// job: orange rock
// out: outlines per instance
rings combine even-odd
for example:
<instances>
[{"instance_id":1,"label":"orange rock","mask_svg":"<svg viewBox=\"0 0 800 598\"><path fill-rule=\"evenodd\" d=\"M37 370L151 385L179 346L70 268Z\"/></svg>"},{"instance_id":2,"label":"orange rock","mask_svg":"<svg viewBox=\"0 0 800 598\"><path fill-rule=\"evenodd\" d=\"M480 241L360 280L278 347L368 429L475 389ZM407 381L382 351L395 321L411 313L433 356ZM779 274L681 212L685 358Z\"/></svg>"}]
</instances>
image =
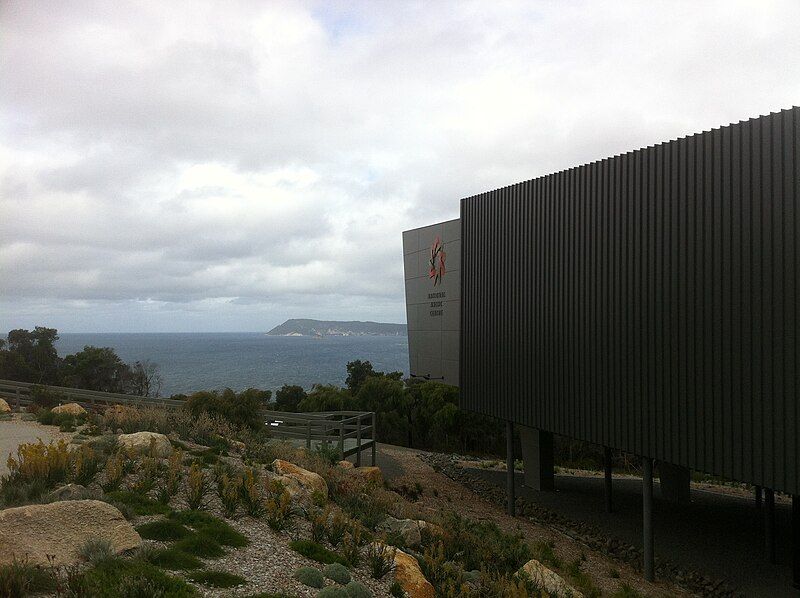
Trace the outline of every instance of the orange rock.
<instances>
[{"instance_id":1,"label":"orange rock","mask_svg":"<svg viewBox=\"0 0 800 598\"><path fill-rule=\"evenodd\" d=\"M337 462L337 466L338 466L344 469L353 469L354 467L353 463L349 461L345 460L344 460Z\"/></svg>"},{"instance_id":2,"label":"orange rock","mask_svg":"<svg viewBox=\"0 0 800 598\"><path fill-rule=\"evenodd\" d=\"M384 481L381 469L377 467L366 466L362 467L354 468L353 471L365 480L382 486Z\"/></svg>"},{"instance_id":3,"label":"orange rock","mask_svg":"<svg viewBox=\"0 0 800 598\"><path fill-rule=\"evenodd\" d=\"M307 470L287 461L276 459L272 464L273 471L278 474L293 479L310 492L319 492L326 500L328 497L328 488L326 482L319 474Z\"/></svg>"},{"instance_id":4,"label":"orange rock","mask_svg":"<svg viewBox=\"0 0 800 598\"><path fill-rule=\"evenodd\" d=\"M396 552L394 560L395 564L395 578L404 590L408 598L435 598L435 592L433 586L424 576L416 559L404 552L398 549Z\"/></svg>"}]
</instances>

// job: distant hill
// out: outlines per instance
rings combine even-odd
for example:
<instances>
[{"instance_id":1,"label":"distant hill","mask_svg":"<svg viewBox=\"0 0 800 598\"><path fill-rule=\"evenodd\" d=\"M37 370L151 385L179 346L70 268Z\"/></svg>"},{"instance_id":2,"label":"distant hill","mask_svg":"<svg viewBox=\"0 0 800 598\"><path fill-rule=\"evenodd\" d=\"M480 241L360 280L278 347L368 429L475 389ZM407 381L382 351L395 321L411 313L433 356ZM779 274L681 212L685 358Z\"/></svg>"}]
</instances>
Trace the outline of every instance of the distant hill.
<instances>
[{"instance_id":1,"label":"distant hill","mask_svg":"<svg viewBox=\"0 0 800 598\"><path fill-rule=\"evenodd\" d=\"M266 335L289 336L407 336L407 326L403 324L351 321L324 321L308 319L290 319L269 331Z\"/></svg>"}]
</instances>

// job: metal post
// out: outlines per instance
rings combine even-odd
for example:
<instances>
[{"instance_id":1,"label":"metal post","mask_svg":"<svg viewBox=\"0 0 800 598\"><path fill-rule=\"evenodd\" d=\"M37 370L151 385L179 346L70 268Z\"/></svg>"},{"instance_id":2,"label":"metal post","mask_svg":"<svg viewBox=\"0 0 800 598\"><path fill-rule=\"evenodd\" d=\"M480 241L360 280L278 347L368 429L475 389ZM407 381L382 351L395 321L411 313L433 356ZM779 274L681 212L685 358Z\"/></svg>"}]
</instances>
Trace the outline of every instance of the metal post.
<instances>
[{"instance_id":1,"label":"metal post","mask_svg":"<svg viewBox=\"0 0 800 598\"><path fill-rule=\"evenodd\" d=\"M604 447L604 475L605 503L606 513L613 513L612 479L612 455L610 447Z\"/></svg>"},{"instance_id":2,"label":"metal post","mask_svg":"<svg viewBox=\"0 0 800 598\"><path fill-rule=\"evenodd\" d=\"M373 468L376 464L376 416L375 412L371 412L371 423L372 431L371 429L372 443L372 452L371 459Z\"/></svg>"},{"instance_id":3,"label":"metal post","mask_svg":"<svg viewBox=\"0 0 800 598\"><path fill-rule=\"evenodd\" d=\"M762 488L760 485L756 485L755 488L755 504L756 508L760 510L762 507Z\"/></svg>"},{"instance_id":4,"label":"metal post","mask_svg":"<svg viewBox=\"0 0 800 598\"><path fill-rule=\"evenodd\" d=\"M800 589L800 495L792 495L792 558L793 584L796 589Z\"/></svg>"},{"instance_id":5,"label":"metal post","mask_svg":"<svg viewBox=\"0 0 800 598\"><path fill-rule=\"evenodd\" d=\"M774 490L770 488L764 488L764 515L765 545L766 555L769 562L773 564L776 563L775 523L775 513Z\"/></svg>"},{"instance_id":6,"label":"metal post","mask_svg":"<svg viewBox=\"0 0 800 598\"><path fill-rule=\"evenodd\" d=\"M15 391L16 407L17 411L21 411L21 403L20 390L18 387Z\"/></svg>"},{"instance_id":7,"label":"metal post","mask_svg":"<svg viewBox=\"0 0 800 598\"><path fill-rule=\"evenodd\" d=\"M361 467L361 414L357 418L357 433L356 442L357 446L356 459L356 467Z\"/></svg>"},{"instance_id":8,"label":"metal post","mask_svg":"<svg viewBox=\"0 0 800 598\"><path fill-rule=\"evenodd\" d=\"M651 458L644 458L643 463L643 527L644 559L644 576L647 581L654 581L655 577L654 556L654 545L652 523L653 501L653 463Z\"/></svg>"},{"instance_id":9,"label":"metal post","mask_svg":"<svg viewBox=\"0 0 800 598\"><path fill-rule=\"evenodd\" d=\"M515 516L515 482L514 459L514 423L509 420L506 425L507 445L507 511L510 516Z\"/></svg>"},{"instance_id":10,"label":"metal post","mask_svg":"<svg viewBox=\"0 0 800 598\"><path fill-rule=\"evenodd\" d=\"M311 450L311 444L312 440L311 433L311 422L310 418L307 422L306 441L306 445L308 450Z\"/></svg>"},{"instance_id":11,"label":"metal post","mask_svg":"<svg viewBox=\"0 0 800 598\"><path fill-rule=\"evenodd\" d=\"M344 419L339 420L339 446L340 460L344 460L344 442L345 428ZM341 417L344 418L344 416Z\"/></svg>"}]
</instances>

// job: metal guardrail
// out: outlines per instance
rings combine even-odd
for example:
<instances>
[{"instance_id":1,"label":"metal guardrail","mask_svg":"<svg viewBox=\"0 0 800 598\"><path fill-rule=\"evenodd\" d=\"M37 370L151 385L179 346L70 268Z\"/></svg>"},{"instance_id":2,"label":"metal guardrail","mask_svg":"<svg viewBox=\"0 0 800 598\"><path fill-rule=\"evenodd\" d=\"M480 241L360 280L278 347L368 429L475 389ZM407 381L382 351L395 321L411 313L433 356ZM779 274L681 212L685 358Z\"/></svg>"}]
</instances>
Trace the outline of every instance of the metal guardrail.
<instances>
[{"instance_id":1,"label":"metal guardrail","mask_svg":"<svg viewBox=\"0 0 800 598\"><path fill-rule=\"evenodd\" d=\"M84 405L90 406L118 404L137 406L151 406L167 408L178 408L185 403L180 400L161 398L154 398L65 387L22 382L0 379L0 397L13 402L18 409L33 402L29 395L32 387L41 388L64 396L71 401Z\"/></svg>"},{"instance_id":2,"label":"metal guardrail","mask_svg":"<svg viewBox=\"0 0 800 598\"><path fill-rule=\"evenodd\" d=\"M325 446L335 444L342 460L355 453L357 466L361 466L361 452L370 448L372 465L376 465L375 412L344 411L299 413L265 410L261 413L272 436L280 438L305 440L307 449L311 449L313 443L320 443ZM150 406L174 409L184 406L184 401L164 398L156 398L15 381L0 379L0 397L10 402L18 410L33 403L30 394L33 387L42 388L61 395L70 401L92 408L117 404L136 406Z\"/></svg>"},{"instance_id":3,"label":"metal guardrail","mask_svg":"<svg viewBox=\"0 0 800 598\"><path fill-rule=\"evenodd\" d=\"M270 432L275 437L298 440L305 440L306 448L310 450L313 443L319 443L325 446L336 444L341 460L352 454L356 454L356 466L361 466L361 452L371 448L371 459L373 467L376 461L375 412L340 411L330 412L296 413L266 410L262 412Z\"/></svg>"}]
</instances>

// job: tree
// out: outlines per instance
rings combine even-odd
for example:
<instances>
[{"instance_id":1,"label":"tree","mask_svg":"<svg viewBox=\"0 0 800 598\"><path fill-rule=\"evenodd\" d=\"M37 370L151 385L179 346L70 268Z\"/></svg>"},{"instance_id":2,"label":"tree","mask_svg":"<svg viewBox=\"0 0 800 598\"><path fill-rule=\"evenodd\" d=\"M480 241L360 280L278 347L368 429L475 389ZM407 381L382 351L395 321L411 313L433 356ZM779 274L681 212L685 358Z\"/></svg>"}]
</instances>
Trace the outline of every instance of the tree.
<instances>
[{"instance_id":1,"label":"tree","mask_svg":"<svg viewBox=\"0 0 800 598\"><path fill-rule=\"evenodd\" d=\"M158 365L148 360L136 361L130 368L129 378L125 384L127 393L145 397L159 397L161 392L163 381Z\"/></svg>"},{"instance_id":2,"label":"tree","mask_svg":"<svg viewBox=\"0 0 800 598\"><path fill-rule=\"evenodd\" d=\"M16 329L9 332L7 342L0 346L0 377L19 381L34 382L42 384L55 384L59 382L59 370L60 360L54 345L58 338L57 329L36 326L32 332L25 329Z\"/></svg>"},{"instance_id":3,"label":"tree","mask_svg":"<svg viewBox=\"0 0 800 598\"><path fill-rule=\"evenodd\" d=\"M300 412L315 412L336 411L343 410L345 406L350 400L350 396L348 392L342 389L332 385L315 385L303 400L299 403L298 408Z\"/></svg>"},{"instance_id":4,"label":"tree","mask_svg":"<svg viewBox=\"0 0 800 598\"><path fill-rule=\"evenodd\" d=\"M362 384L371 376L377 375L370 361L355 360L347 363L346 367L347 371L346 386L354 395L358 392Z\"/></svg>"},{"instance_id":5,"label":"tree","mask_svg":"<svg viewBox=\"0 0 800 598\"><path fill-rule=\"evenodd\" d=\"M108 347L101 348L92 346L85 346L83 350L75 354L66 356L63 363L63 378L65 385L79 388L109 392L124 393L131 376L130 367L121 360L112 348Z\"/></svg>"},{"instance_id":6,"label":"tree","mask_svg":"<svg viewBox=\"0 0 800 598\"><path fill-rule=\"evenodd\" d=\"M235 424L256 429L263 428L264 422L260 415L261 410L271 398L271 391L249 388L237 394L232 389L228 388L223 391L200 391L189 396L184 407L196 417L203 413L214 415L224 418Z\"/></svg>"},{"instance_id":7,"label":"tree","mask_svg":"<svg viewBox=\"0 0 800 598\"><path fill-rule=\"evenodd\" d=\"M276 407L278 410L290 412L297 412L301 401L307 397L307 393L301 386L293 385L283 385L276 393Z\"/></svg>"}]
</instances>

